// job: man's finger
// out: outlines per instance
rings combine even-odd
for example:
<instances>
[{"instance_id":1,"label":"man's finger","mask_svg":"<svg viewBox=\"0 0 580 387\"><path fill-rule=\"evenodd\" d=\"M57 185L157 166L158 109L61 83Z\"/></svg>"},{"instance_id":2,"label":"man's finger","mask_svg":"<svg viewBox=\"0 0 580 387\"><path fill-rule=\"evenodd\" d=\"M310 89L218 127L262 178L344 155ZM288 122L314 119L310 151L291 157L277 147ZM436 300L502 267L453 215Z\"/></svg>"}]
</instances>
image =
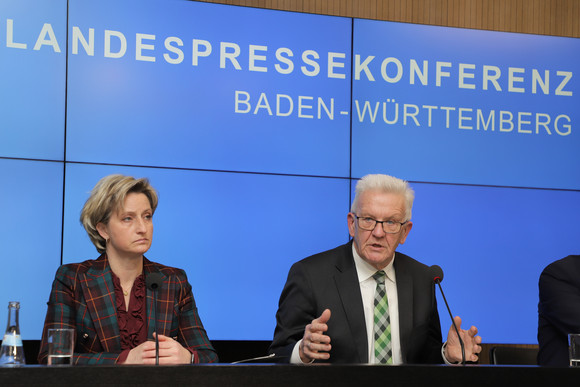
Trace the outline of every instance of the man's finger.
<instances>
[{"instance_id":1,"label":"man's finger","mask_svg":"<svg viewBox=\"0 0 580 387\"><path fill-rule=\"evenodd\" d=\"M305 354L308 358L313 359L328 359L329 357L329 353L325 351L319 352L315 350L317 344L312 344L308 346L305 346L304 351Z\"/></svg>"},{"instance_id":2,"label":"man's finger","mask_svg":"<svg viewBox=\"0 0 580 387\"><path fill-rule=\"evenodd\" d=\"M316 319L318 323L326 324L330 318L331 317L331 313L330 309L325 309L318 319Z\"/></svg>"},{"instance_id":3,"label":"man's finger","mask_svg":"<svg viewBox=\"0 0 580 387\"><path fill-rule=\"evenodd\" d=\"M324 323L317 323L313 322L313 323L309 325L309 330L312 334L316 334L319 332L324 332L328 330L328 326Z\"/></svg>"},{"instance_id":4,"label":"man's finger","mask_svg":"<svg viewBox=\"0 0 580 387\"><path fill-rule=\"evenodd\" d=\"M326 335L322 334L314 333L310 336L310 341L317 343L328 344L330 341L330 337Z\"/></svg>"}]
</instances>

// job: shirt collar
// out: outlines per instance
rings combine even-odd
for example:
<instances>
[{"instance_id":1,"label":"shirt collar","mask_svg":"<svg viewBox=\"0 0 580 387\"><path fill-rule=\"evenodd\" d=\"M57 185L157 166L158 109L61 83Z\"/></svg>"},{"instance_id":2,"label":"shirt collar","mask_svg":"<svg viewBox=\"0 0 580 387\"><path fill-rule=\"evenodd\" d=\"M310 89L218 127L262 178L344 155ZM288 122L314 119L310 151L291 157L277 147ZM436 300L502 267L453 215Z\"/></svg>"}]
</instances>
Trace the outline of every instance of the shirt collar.
<instances>
[{"instance_id":1,"label":"shirt collar","mask_svg":"<svg viewBox=\"0 0 580 387\"><path fill-rule=\"evenodd\" d=\"M352 246L352 251L355 265L359 281L361 283L367 280L373 276L377 271L377 269L360 257L357 251L353 241ZM396 281L394 268L393 265L395 257L395 253L390 262L383 270L385 272L387 279L394 283Z\"/></svg>"}]
</instances>

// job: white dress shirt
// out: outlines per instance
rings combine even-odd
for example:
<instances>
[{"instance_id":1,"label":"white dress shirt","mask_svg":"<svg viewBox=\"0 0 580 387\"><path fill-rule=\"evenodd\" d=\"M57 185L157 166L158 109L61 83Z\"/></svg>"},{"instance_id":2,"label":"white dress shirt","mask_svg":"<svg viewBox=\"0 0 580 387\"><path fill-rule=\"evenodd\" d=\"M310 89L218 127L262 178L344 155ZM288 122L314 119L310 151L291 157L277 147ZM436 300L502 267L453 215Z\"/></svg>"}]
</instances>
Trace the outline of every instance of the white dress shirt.
<instances>
[{"instance_id":1,"label":"white dress shirt","mask_svg":"<svg viewBox=\"0 0 580 387\"><path fill-rule=\"evenodd\" d=\"M377 283L372 276L377 272L377 269L362 259L358 254L353 243L352 247L355 265L359 281L363 305L368 344L368 357L370 365L375 363L374 342L374 301ZM394 256L390 263L383 270L386 275L385 284L388 302L391 330L391 335L392 357L394 365L402 364L402 359L399 328L398 299L395 270L393 266Z\"/></svg>"},{"instance_id":2,"label":"white dress shirt","mask_svg":"<svg viewBox=\"0 0 580 387\"><path fill-rule=\"evenodd\" d=\"M358 254L353 243L352 247L355 265L359 281L363 303L367 333L369 354L368 355L369 363L373 365L375 361L374 348L374 300L376 289L376 281L371 277L376 273L377 269L362 259ZM391 330L391 340L393 361L393 365L403 364L400 340L398 305L398 297L395 271L393 266L394 260L394 255L392 260L383 270L386 275L385 283L388 301ZM445 356L446 341L442 345L441 352L442 358L446 364L451 364Z\"/></svg>"}]
</instances>

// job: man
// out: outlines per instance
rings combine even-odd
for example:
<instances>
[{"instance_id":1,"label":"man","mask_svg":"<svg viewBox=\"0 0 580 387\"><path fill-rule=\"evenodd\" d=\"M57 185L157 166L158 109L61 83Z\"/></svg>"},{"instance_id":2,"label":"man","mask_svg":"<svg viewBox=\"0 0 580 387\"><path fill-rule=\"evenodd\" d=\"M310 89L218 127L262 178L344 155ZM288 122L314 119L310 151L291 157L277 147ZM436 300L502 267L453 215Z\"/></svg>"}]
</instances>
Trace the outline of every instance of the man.
<instances>
[{"instance_id":1,"label":"man","mask_svg":"<svg viewBox=\"0 0 580 387\"><path fill-rule=\"evenodd\" d=\"M539 279L538 329L538 341L539 345L538 364L548 366L569 366L568 333L580 333L580 255L571 255L551 263L542 272Z\"/></svg>"},{"instance_id":2,"label":"man","mask_svg":"<svg viewBox=\"0 0 580 387\"><path fill-rule=\"evenodd\" d=\"M270 352L282 357L293 363L329 362L340 363L382 363L387 364L460 362L462 358L460 345L455 332L450 329L446 344L442 344L441 331L432 276L428 267L403 254L395 252L398 245L404 243L412 227L411 216L414 193L405 181L386 175L367 175L358 182L351 210L347 216L349 232L353 239L346 244L295 263L290 270L286 284L282 292L276 317L277 323ZM465 346L466 361L477 361L481 340L474 326L467 331L459 329ZM456 316L455 320L460 329L461 320Z\"/></svg>"}]
</instances>

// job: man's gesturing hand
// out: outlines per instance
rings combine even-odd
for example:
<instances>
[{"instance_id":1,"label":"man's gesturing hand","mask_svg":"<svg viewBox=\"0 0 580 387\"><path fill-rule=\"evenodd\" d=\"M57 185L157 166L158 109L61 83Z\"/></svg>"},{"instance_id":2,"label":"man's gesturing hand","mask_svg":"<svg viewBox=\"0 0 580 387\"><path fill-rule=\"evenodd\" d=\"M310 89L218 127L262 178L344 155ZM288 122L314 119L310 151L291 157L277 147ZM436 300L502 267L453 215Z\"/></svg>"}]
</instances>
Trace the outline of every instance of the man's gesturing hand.
<instances>
[{"instance_id":1,"label":"man's gesturing hand","mask_svg":"<svg viewBox=\"0 0 580 387\"><path fill-rule=\"evenodd\" d=\"M330 337L324 334L328 329L327 323L331 316L331 311L326 308L320 316L305 327L304 335L299 348L299 354L302 362L309 363L317 359L328 360L331 354L327 353L331 350Z\"/></svg>"}]
</instances>

